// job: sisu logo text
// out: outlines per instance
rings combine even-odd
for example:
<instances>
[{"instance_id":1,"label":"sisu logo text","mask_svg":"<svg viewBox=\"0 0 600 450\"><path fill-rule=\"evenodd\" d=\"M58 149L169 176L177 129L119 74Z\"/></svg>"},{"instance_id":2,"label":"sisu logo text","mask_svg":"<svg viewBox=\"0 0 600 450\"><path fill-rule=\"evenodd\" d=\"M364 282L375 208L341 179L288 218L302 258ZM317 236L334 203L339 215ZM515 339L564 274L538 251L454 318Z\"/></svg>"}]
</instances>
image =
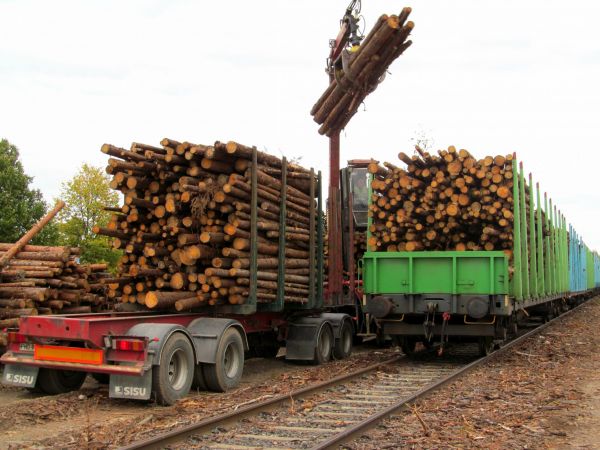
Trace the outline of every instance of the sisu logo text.
<instances>
[{"instance_id":1,"label":"sisu logo text","mask_svg":"<svg viewBox=\"0 0 600 450\"><path fill-rule=\"evenodd\" d=\"M34 383L34 376L30 375L8 374L7 375L7 381L10 382L20 384L30 385Z\"/></svg>"},{"instance_id":2,"label":"sisu logo text","mask_svg":"<svg viewBox=\"0 0 600 450\"><path fill-rule=\"evenodd\" d=\"M146 396L146 393L147 389L142 387L129 387L115 386L115 393L118 394L126 396L137 397L141 397Z\"/></svg>"}]
</instances>

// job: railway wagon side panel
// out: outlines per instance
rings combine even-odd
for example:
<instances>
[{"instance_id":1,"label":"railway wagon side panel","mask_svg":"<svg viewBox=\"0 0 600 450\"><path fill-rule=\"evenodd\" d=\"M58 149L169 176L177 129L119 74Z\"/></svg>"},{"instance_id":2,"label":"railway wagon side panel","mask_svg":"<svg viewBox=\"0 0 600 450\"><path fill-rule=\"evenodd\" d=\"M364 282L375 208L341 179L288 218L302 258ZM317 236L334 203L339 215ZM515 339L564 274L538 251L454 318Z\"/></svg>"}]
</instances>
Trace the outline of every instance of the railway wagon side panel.
<instances>
[{"instance_id":1,"label":"railway wagon side panel","mask_svg":"<svg viewBox=\"0 0 600 450\"><path fill-rule=\"evenodd\" d=\"M499 252L368 252L364 254L365 291L374 294L425 294L440 293L460 295L465 294L493 295L500 294L508 294L508 261L505 253Z\"/></svg>"},{"instance_id":2,"label":"railway wagon side panel","mask_svg":"<svg viewBox=\"0 0 600 450\"><path fill-rule=\"evenodd\" d=\"M480 319L490 315L509 315L512 307L508 301L509 289L508 256L502 251L478 252L366 252L363 258L365 291L367 295L365 309L379 319L406 316L407 322L412 316L429 312L436 313L447 313L461 318L467 315Z\"/></svg>"}]
</instances>

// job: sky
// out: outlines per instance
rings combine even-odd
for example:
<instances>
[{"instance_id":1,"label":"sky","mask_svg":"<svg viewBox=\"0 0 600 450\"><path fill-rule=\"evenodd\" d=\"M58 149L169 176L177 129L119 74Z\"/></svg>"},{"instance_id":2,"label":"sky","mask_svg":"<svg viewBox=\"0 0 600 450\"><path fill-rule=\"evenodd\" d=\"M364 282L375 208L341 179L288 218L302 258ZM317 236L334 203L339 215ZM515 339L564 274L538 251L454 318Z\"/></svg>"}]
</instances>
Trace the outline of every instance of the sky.
<instances>
[{"instance_id":1,"label":"sky","mask_svg":"<svg viewBox=\"0 0 600 450\"><path fill-rule=\"evenodd\" d=\"M144 0L61 1L0 0L0 136L19 147L24 168L49 202L58 196L63 182L71 178L83 163L105 167L108 158L99 151L104 142L128 148L133 141L156 145L164 137L204 144L231 139L280 156L302 157L301 164L328 172L328 143L308 113L329 82L324 71L329 39L335 38L348 1L286 0L238 1ZM523 1L363 0L362 13L367 32L382 13L396 14L405 6L412 6L413 44L391 67L388 75L342 133L341 160L370 158L397 163L398 151L411 152L416 139L424 136L434 150L449 147L465 148L478 157L515 152L591 247L600 250L600 152L598 148L600 117L600 2L533 0Z\"/></svg>"}]
</instances>

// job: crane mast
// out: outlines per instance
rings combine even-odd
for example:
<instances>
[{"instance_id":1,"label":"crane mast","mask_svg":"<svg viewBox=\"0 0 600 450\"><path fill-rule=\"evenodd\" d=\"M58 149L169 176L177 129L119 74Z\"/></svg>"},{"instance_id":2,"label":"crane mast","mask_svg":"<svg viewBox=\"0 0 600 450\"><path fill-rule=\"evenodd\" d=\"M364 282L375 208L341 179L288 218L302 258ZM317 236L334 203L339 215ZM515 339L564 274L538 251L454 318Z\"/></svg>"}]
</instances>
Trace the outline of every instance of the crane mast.
<instances>
[{"instance_id":1,"label":"crane mast","mask_svg":"<svg viewBox=\"0 0 600 450\"><path fill-rule=\"evenodd\" d=\"M342 222L341 218L342 208L342 202L340 188L340 130L333 132L329 139L329 182L327 212L328 238L328 287L325 301L330 304L339 304L343 293ZM330 83L336 79L336 71L344 69L344 53L349 45L353 48L357 47L362 39L358 29L358 24L361 7L361 0L353 0L348 6L343 17L340 22L340 29L336 39L330 41L330 52L327 62L327 69Z\"/></svg>"}]
</instances>

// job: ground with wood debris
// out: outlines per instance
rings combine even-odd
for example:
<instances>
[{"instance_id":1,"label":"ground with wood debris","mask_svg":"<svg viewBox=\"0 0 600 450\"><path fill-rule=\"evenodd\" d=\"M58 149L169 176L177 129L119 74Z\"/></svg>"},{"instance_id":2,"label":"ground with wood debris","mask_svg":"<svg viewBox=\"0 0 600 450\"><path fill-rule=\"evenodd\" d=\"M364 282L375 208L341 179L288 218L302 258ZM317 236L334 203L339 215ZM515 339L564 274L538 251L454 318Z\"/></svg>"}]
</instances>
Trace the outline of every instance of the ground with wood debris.
<instances>
[{"instance_id":1,"label":"ground with wood debris","mask_svg":"<svg viewBox=\"0 0 600 450\"><path fill-rule=\"evenodd\" d=\"M424 399L345 447L351 449L414 448L483 448L487 449L526 448L600 448L600 356L596 350L600 345L600 298L596 298L577 311L511 351Z\"/></svg>"},{"instance_id":2,"label":"ground with wood debris","mask_svg":"<svg viewBox=\"0 0 600 450\"><path fill-rule=\"evenodd\" d=\"M98 384L90 377L82 389L76 392L48 397L30 393L23 389L4 387L0 388L0 426L3 436L0 448L86 448L91 449L112 448L214 415L277 395L375 363L383 361L398 354L398 349L380 349L369 346L362 346L347 360L333 362L319 367L286 363L283 358L271 359L251 359L246 362L244 374L240 387L230 392L224 393L195 392L171 407L125 400L109 399L107 387Z\"/></svg>"}]
</instances>

